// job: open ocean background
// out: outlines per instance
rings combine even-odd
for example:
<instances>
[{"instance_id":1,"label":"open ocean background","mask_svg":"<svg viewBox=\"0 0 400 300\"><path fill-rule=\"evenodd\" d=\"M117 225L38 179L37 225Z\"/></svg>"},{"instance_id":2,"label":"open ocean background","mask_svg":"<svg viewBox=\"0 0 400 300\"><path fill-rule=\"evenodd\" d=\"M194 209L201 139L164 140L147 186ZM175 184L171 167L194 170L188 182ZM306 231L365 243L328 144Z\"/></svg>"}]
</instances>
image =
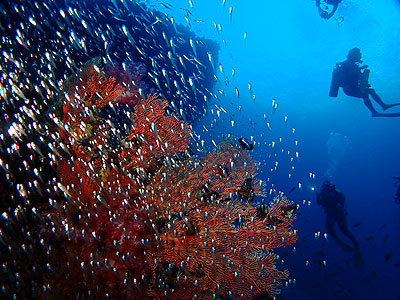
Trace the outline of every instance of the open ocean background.
<instances>
[{"instance_id":1,"label":"open ocean background","mask_svg":"<svg viewBox=\"0 0 400 300\"><path fill-rule=\"evenodd\" d=\"M340 90L338 98L329 98L328 94L332 71L336 63L345 60L349 48L360 47L364 62L371 69L370 82L385 103L400 102L400 2L394 0L342 1L334 16L328 20L322 19L319 15L314 1L225 1L198 1L193 0L192 14L205 23L192 23L192 28L198 35L217 40L220 44L220 62L231 82L226 87L219 69L220 81L218 88L225 91L217 104L227 109L227 114L218 120L211 135L231 133L236 136L254 137L257 146L253 152L253 158L263 162L262 179L270 178L277 188L287 193L300 182L302 187L289 194L288 198L298 203L311 201L310 206L301 206L296 223L300 238L296 245L296 253L291 249L277 250L297 284L284 288L277 299L399 299L400 257L399 251L400 207L394 200L396 188L393 176L400 176L400 118L372 118L361 99L349 98ZM352 253L345 253L333 240L324 240L322 233L326 232L324 210L317 205L312 187L319 189L323 181L328 178L345 194L349 228L360 242L364 264L361 269L354 266ZM290 155L280 154L278 171L270 173L275 161L265 146L282 136L282 148L291 151ZM288 158L297 150L300 154L294 164L295 170L289 180L291 165ZM190 8L188 1L172 1L173 7ZM182 15L181 22L185 23L182 10L167 9L168 14ZM214 114L209 113L203 124L213 123ZM280 105L273 113L272 98ZM217 33L214 22L222 25L222 31ZM234 86L240 90L240 98L236 95ZM231 21L228 7L233 7ZM315 179L310 179L309 172L315 174ZM235 79L231 75L231 69L235 69ZM340 25L335 17L344 19ZM294 146L293 140L298 140L298 147ZM256 95L255 101L251 98L252 93ZM267 121L273 130L267 129ZM251 83L251 94L247 83ZM319 231L320 237L314 238Z\"/></svg>"}]
</instances>

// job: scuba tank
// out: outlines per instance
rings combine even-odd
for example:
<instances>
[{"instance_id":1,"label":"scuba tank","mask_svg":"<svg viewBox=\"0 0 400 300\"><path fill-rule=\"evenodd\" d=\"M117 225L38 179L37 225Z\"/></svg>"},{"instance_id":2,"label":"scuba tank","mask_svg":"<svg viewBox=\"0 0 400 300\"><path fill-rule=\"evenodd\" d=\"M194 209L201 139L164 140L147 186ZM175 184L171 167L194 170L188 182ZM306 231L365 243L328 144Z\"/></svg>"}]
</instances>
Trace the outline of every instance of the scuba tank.
<instances>
[{"instance_id":1,"label":"scuba tank","mask_svg":"<svg viewBox=\"0 0 400 300\"><path fill-rule=\"evenodd\" d=\"M370 70L365 68L361 74L360 81L359 80L360 89L364 91L370 87L369 80Z\"/></svg>"},{"instance_id":2,"label":"scuba tank","mask_svg":"<svg viewBox=\"0 0 400 300\"><path fill-rule=\"evenodd\" d=\"M334 69L332 73L332 77L330 86L329 95L331 97L337 97L340 85L340 65L336 63L336 67Z\"/></svg>"}]
</instances>

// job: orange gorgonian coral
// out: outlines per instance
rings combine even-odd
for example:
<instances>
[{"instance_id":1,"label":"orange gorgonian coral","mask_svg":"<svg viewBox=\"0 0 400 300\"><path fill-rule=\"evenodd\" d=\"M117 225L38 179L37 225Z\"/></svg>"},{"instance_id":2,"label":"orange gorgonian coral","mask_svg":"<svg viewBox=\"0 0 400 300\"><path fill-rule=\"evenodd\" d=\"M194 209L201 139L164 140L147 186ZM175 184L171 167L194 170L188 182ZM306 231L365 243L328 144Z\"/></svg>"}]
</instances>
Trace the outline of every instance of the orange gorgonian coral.
<instances>
[{"instance_id":1,"label":"orange gorgonian coral","mask_svg":"<svg viewBox=\"0 0 400 300\"><path fill-rule=\"evenodd\" d=\"M152 253L149 262L152 266L155 278L161 279L154 284L153 297L161 297L166 290L171 299L191 299L195 294L201 298L207 298L213 295L249 298L266 291L273 296L279 292L279 286L282 280L288 278L288 271L281 271L275 268L275 256L271 250L292 244L298 239L291 228L295 215L286 211L294 209L291 202L284 198L276 198L268 209L252 205L250 201L239 196L244 184L254 177L257 167L246 152L228 140L217 147L215 151L205 157L194 162L179 162L172 168L161 168L148 186L142 198L144 203L150 204L149 209L157 217L153 222L161 242L159 251ZM252 180L251 189L254 194L260 194L262 190L261 184Z\"/></svg>"},{"instance_id":2,"label":"orange gorgonian coral","mask_svg":"<svg viewBox=\"0 0 400 300\"><path fill-rule=\"evenodd\" d=\"M188 147L191 130L188 123L181 121L174 117L165 115L165 109L168 104L167 101L154 94L144 99L141 99L135 107L133 118L135 121L135 125L130 135L126 140L130 142L128 149L123 153L124 157L129 156L130 162L129 166L141 167L149 165L151 158L161 156L169 156L178 152L182 152Z\"/></svg>"},{"instance_id":3,"label":"orange gorgonian coral","mask_svg":"<svg viewBox=\"0 0 400 300\"><path fill-rule=\"evenodd\" d=\"M214 297L251 298L266 291L271 297L277 295L282 280L288 278L288 271L277 270L273 249L293 244L297 239L292 224L295 219L295 206L284 197L276 197L268 207L256 203L255 197L263 192L263 183L256 179L258 167L249 154L230 139L223 141L210 153L200 158L189 156L185 151L189 146L191 131L189 124L165 113L167 101L154 94L143 97L138 94L126 113L133 123L126 138L121 138L111 120L104 120L98 112L104 106L115 102L123 88L113 77L105 78L93 60L80 73L65 84L66 94L61 105L62 117L58 124L64 152L57 158L59 186L70 201L49 211L45 237L49 244L55 240L54 249L68 264L55 265L65 276L56 276L55 290L69 298L80 295L99 298L160 299L206 299ZM75 290L68 282L70 275L80 281ZM118 142L112 142L112 133Z\"/></svg>"}]
</instances>

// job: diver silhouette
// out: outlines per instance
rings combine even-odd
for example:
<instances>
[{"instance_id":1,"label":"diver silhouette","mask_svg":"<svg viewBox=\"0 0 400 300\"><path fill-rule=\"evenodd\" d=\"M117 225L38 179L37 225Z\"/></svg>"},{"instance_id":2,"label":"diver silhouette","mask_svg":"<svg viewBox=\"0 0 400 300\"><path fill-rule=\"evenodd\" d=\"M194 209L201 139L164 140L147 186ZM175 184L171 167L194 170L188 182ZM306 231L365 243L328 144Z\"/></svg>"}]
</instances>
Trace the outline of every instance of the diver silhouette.
<instances>
[{"instance_id":1,"label":"diver silhouette","mask_svg":"<svg viewBox=\"0 0 400 300\"><path fill-rule=\"evenodd\" d=\"M392 107L400 105L400 103L392 104L385 104L368 82L370 70L369 70L367 65L359 66L362 62L361 58L362 56L360 49L356 47L349 50L346 61L337 63L332 75L332 79L329 94L330 97L337 97L339 88L342 87L344 92L346 95L358 98L362 98L366 107L371 111L373 117L399 117L400 113L378 113L376 109L373 106L369 97L371 94L372 99L381 106L384 111Z\"/></svg>"},{"instance_id":2,"label":"diver silhouette","mask_svg":"<svg viewBox=\"0 0 400 300\"><path fill-rule=\"evenodd\" d=\"M335 185L328 180L325 180L321 188L320 192L317 192L317 203L323 207L326 215L326 225L327 231L333 238L345 251L349 252L355 249L356 255L356 265L361 266L362 262L361 254L359 244L354 236L348 228L347 223L346 217L347 213L344 206L345 198L344 194L337 189ZM337 235L334 228L336 223L338 224L340 231L354 244L354 249L346 243L341 240Z\"/></svg>"},{"instance_id":3,"label":"diver silhouette","mask_svg":"<svg viewBox=\"0 0 400 300\"><path fill-rule=\"evenodd\" d=\"M331 18L333 16L337 9L339 4L342 0L316 0L316 5L318 9L319 14L322 18L327 19Z\"/></svg>"}]
</instances>

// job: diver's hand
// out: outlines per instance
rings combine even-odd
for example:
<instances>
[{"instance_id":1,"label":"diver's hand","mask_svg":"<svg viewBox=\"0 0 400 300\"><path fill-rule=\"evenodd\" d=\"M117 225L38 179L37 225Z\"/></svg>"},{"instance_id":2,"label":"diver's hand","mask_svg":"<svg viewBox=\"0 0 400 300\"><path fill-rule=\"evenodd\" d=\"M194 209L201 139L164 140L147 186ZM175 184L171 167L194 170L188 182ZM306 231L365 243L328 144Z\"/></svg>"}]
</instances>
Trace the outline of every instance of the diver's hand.
<instances>
[{"instance_id":1,"label":"diver's hand","mask_svg":"<svg viewBox=\"0 0 400 300\"><path fill-rule=\"evenodd\" d=\"M368 67L368 65L364 65L360 67L360 70L367 69Z\"/></svg>"}]
</instances>

